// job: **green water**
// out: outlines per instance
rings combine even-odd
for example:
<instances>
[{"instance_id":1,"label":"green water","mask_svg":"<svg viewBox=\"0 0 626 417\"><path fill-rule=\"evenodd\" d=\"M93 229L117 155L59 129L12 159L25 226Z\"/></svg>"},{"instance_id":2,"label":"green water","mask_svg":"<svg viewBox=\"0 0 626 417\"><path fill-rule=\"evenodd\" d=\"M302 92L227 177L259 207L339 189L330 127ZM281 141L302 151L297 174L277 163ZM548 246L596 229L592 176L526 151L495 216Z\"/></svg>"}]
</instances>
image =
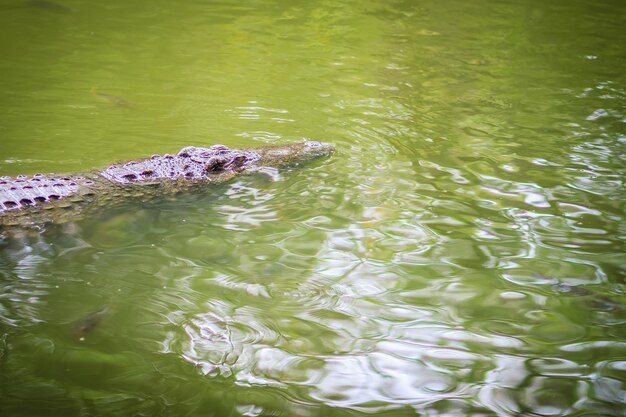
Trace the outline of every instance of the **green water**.
<instances>
[{"instance_id":1,"label":"green water","mask_svg":"<svg viewBox=\"0 0 626 417\"><path fill-rule=\"evenodd\" d=\"M251 175L195 195L124 207L113 213L6 239L0 245L0 416L371 416L617 416L626 414L626 186L626 4L622 1L218 1L1 1L0 8L0 175L82 171L126 159L176 151L184 146L220 144L241 147L309 139L335 142L338 151L329 159L275 176Z\"/></svg>"}]
</instances>

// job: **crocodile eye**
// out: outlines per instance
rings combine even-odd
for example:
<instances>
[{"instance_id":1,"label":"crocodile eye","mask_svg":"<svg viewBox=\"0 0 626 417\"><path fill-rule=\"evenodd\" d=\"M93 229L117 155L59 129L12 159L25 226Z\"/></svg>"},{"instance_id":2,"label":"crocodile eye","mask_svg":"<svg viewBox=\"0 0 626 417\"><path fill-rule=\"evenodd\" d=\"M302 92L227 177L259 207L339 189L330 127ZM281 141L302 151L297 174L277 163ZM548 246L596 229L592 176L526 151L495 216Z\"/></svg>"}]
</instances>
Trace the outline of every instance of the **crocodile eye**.
<instances>
[{"instance_id":1,"label":"crocodile eye","mask_svg":"<svg viewBox=\"0 0 626 417\"><path fill-rule=\"evenodd\" d=\"M213 157L211 158L210 158L205 167L205 172L210 173L215 173L220 172L224 170L224 165L225 165L227 161L225 158L221 157Z\"/></svg>"},{"instance_id":2,"label":"crocodile eye","mask_svg":"<svg viewBox=\"0 0 626 417\"><path fill-rule=\"evenodd\" d=\"M236 155L230 163L236 167L240 167L247 161L247 157L244 155Z\"/></svg>"}]
</instances>

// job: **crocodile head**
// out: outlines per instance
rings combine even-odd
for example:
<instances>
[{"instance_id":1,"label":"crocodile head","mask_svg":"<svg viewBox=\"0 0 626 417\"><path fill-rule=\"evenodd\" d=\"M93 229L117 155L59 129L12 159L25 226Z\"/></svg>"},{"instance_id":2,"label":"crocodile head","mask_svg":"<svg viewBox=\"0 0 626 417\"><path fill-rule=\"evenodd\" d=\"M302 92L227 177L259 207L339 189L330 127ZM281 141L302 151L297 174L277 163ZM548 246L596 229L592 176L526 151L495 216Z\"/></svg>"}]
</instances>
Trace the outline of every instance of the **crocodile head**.
<instances>
[{"instance_id":1,"label":"crocodile head","mask_svg":"<svg viewBox=\"0 0 626 417\"><path fill-rule=\"evenodd\" d=\"M175 155L155 155L144 160L132 161L122 165L112 165L100 173L102 176L114 182L121 183L139 183L162 179L211 180L217 177L230 176L245 170L249 167L273 167L278 168L303 162L329 155L334 149L333 145L321 142L311 141L306 141L291 144L234 150L222 145L214 145L208 148L191 146L183 148Z\"/></svg>"}]
</instances>

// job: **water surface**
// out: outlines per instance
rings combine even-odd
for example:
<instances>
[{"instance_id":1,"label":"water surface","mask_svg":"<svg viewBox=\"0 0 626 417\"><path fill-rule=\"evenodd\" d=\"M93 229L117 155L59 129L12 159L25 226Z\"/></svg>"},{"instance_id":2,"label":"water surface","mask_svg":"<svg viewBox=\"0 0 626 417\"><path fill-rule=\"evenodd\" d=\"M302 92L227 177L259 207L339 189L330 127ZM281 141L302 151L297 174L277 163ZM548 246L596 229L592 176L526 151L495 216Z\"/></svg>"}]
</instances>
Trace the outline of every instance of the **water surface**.
<instances>
[{"instance_id":1,"label":"water surface","mask_svg":"<svg viewBox=\"0 0 626 417\"><path fill-rule=\"evenodd\" d=\"M195 195L125 206L99 217L23 233L2 241L0 248L0 414L4 416L156 415L173 416L520 416L614 416L626 413L626 257L625 253L626 99L626 7L622 1L345 1L96 2L92 1L25 2L5 0L0 8L0 175L85 171L115 161L175 151L187 145L253 146L307 139L335 142L338 150L331 158L275 176L251 175Z\"/></svg>"}]
</instances>

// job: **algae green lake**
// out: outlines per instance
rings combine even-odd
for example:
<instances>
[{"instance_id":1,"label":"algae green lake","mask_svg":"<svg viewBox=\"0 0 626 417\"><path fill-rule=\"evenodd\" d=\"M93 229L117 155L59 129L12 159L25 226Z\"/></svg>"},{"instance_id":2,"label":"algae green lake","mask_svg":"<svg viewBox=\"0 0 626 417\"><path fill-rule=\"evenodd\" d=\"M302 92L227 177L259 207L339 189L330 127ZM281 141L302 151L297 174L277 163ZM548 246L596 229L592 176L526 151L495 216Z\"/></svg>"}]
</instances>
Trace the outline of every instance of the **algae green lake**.
<instances>
[{"instance_id":1,"label":"algae green lake","mask_svg":"<svg viewBox=\"0 0 626 417\"><path fill-rule=\"evenodd\" d=\"M285 416L302 417L415 416L624 416L626 410L626 1L555 0L187 1L1 0L0 11L0 175L81 172L116 162L218 143L234 148L312 140L335 143L334 155L301 167L246 175L198 193L125 204L100 216L2 233L0 240L0 416Z\"/></svg>"}]
</instances>

